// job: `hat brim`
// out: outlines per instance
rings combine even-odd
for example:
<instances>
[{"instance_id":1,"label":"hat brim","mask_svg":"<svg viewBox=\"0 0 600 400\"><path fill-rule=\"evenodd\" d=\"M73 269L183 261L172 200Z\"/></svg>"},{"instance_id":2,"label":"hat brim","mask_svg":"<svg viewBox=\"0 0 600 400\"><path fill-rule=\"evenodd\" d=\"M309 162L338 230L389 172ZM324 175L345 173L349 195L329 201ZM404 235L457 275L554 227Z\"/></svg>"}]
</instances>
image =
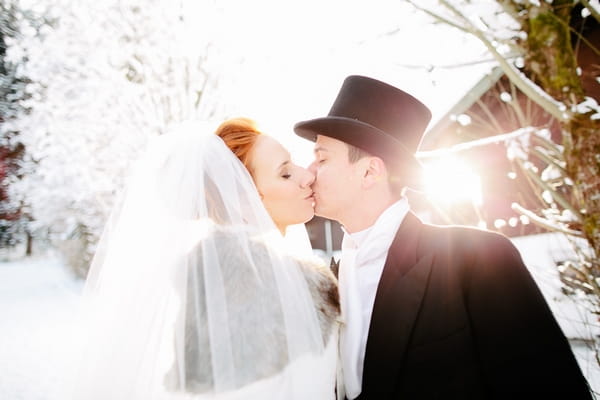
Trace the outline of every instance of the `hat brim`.
<instances>
[{"instance_id":1,"label":"hat brim","mask_svg":"<svg viewBox=\"0 0 600 400\"><path fill-rule=\"evenodd\" d=\"M380 157L387 163L397 172L402 172L407 169L412 171L417 174L421 174L423 168L421 163L396 139L367 123L354 119L330 116L295 123L294 130L297 135L311 141L315 142L318 135L330 137L344 142L364 150L373 155Z\"/></svg>"}]
</instances>

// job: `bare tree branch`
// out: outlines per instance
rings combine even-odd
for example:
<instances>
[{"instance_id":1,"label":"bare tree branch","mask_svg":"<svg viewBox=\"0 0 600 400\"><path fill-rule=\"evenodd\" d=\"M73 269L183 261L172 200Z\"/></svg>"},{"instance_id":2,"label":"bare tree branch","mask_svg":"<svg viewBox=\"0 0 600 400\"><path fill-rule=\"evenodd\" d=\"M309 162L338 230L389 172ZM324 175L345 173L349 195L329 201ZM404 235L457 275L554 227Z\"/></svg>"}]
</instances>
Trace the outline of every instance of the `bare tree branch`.
<instances>
[{"instance_id":1,"label":"bare tree branch","mask_svg":"<svg viewBox=\"0 0 600 400\"><path fill-rule=\"evenodd\" d=\"M517 70L515 66L507 60L505 56L501 55L496 48L483 32L472 24L462 13L446 0L440 0L440 4L445 7L464 22L465 26L461 26L437 13L419 6L415 4L412 0L408 0L413 6L431 16L438 21L446 23L460 30L471 34L478 38L486 47L494 57L506 75L523 93L534 101L555 118L560 121L564 121L568 120L570 116L568 110L562 105L541 89L539 90L535 84L523 74Z\"/></svg>"},{"instance_id":2,"label":"bare tree branch","mask_svg":"<svg viewBox=\"0 0 600 400\"><path fill-rule=\"evenodd\" d=\"M581 0L581 2L591 14L599 23L600 21L600 13L592 6L588 0Z\"/></svg>"},{"instance_id":3,"label":"bare tree branch","mask_svg":"<svg viewBox=\"0 0 600 400\"><path fill-rule=\"evenodd\" d=\"M528 217L531 221L540 226L550 231L554 231L563 233L572 236L579 237L583 237L583 234L581 232L552 224L550 221L541 217L529 210L523 207L517 203L512 203L512 209L519 213Z\"/></svg>"}]
</instances>

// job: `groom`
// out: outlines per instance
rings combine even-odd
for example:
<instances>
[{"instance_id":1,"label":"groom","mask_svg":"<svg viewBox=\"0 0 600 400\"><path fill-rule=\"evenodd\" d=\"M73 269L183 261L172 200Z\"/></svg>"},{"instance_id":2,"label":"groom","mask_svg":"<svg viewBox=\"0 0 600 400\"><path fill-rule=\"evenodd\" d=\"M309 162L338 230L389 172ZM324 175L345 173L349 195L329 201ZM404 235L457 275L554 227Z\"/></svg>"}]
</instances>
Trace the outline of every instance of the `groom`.
<instances>
[{"instance_id":1,"label":"groom","mask_svg":"<svg viewBox=\"0 0 600 400\"><path fill-rule=\"evenodd\" d=\"M472 228L434 226L423 223L411 212L403 191L418 184L420 165L414 157L431 116L426 106L405 92L380 81L360 76L351 76L345 79L328 116L297 123L294 128L298 135L315 142L315 160L311 167L316 176L314 186L316 214L340 222L345 229L338 276L344 324L340 337L340 355L346 398L351 399L540 399L547 398L592 399L589 388L566 339L515 247L502 235Z\"/></svg>"}]
</instances>

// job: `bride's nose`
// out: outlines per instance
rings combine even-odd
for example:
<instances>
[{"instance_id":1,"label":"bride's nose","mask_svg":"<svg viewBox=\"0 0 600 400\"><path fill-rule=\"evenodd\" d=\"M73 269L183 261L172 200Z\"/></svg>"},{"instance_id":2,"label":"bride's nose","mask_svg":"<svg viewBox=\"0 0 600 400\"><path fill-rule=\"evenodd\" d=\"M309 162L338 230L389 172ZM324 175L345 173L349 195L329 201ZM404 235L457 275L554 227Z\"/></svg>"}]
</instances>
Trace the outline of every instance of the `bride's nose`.
<instances>
[{"instance_id":1,"label":"bride's nose","mask_svg":"<svg viewBox=\"0 0 600 400\"><path fill-rule=\"evenodd\" d=\"M301 187L304 188L311 186L315 180L315 176L313 173L306 169L302 168L303 173L302 174L301 182Z\"/></svg>"}]
</instances>

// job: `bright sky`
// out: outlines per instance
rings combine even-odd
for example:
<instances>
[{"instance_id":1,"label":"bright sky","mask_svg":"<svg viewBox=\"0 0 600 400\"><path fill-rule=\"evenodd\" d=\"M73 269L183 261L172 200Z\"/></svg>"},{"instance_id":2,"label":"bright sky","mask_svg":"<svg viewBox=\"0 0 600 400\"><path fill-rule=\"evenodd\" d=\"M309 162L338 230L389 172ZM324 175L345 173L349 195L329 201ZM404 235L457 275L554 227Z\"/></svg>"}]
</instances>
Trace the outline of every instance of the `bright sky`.
<instances>
[{"instance_id":1,"label":"bright sky","mask_svg":"<svg viewBox=\"0 0 600 400\"><path fill-rule=\"evenodd\" d=\"M242 115L255 119L264 131L276 137L287 146L301 165L307 165L312 155L312 145L293 134L293 126L297 121L325 116L332 104L344 78L352 74L361 74L385 81L414 95L430 107L435 121L442 115L492 67L489 63L457 68L443 68L489 58L478 41L444 25L433 25L430 19L401 0L376 0L369 2L349 0L286 2L270 0L220 0L202 12L203 20L198 26L198 34L211 39L209 60L212 64L211 71L219 70L219 93L230 115Z\"/></svg>"}]
</instances>

